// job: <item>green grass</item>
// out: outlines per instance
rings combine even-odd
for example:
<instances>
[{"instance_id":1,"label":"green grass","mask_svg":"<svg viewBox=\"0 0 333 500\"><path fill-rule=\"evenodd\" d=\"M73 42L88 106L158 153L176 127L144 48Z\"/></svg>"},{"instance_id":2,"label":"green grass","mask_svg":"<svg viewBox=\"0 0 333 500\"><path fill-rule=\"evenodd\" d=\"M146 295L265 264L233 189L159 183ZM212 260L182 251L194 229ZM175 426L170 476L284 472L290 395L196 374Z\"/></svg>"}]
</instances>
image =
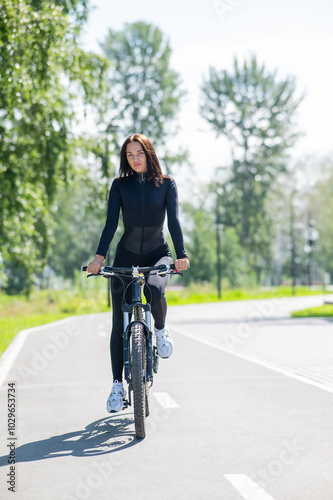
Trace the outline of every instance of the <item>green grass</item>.
<instances>
[{"instance_id":1,"label":"green grass","mask_svg":"<svg viewBox=\"0 0 333 500\"><path fill-rule=\"evenodd\" d=\"M168 305L177 305L225 301L248 300L283 297L293 297L291 287L272 287L265 289L261 288L245 289L230 289L222 290L222 297L219 299L216 291L212 285L191 285L183 291L170 291L166 294L168 302ZM295 296L323 295L323 290L311 290L305 287L297 287Z\"/></svg>"},{"instance_id":2,"label":"green grass","mask_svg":"<svg viewBox=\"0 0 333 500\"><path fill-rule=\"evenodd\" d=\"M316 307L309 308L293 312L292 312L291 316L300 318L301 317L333 317L333 305L329 304L324 304L324 305Z\"/></svg>"},{"instance_id":3,"label":"green grass","mask_svg":"<svg viewBox=\"0 0 333 500\"><path fill-rule=\"evenodd\" d=\"M78 314L88 314L108 311L106 285L105 280L90 280L83 282L78 282L78 290L49 290L35 291L29 299L21 296L10 296L0 293L0 354L6 349L14 337L20 330L44 324ZM223 301L246 300L288 296L292 296L291 287L285 287L262 289L245 289L223 290L221 299L219 299L213 285L192 285L183 290L177 291L167 291L167 297L168 305L177 305ZM333 316L333 306L324 306L323 310L314 307L314 315ZM298 287L296 291L296 296L323 294L321 290L316 291Z\"/></svg>"},{"instance_id":4,"label":"green grass","mask_svg":"<svg viewBox=\"0 0 333 500\"><path fill-rule=\"evenodd\" d=\"M24 329L45 324L51 322L59 320L69 316L68 314L54 313L56 314L37 314L21 315L13 317L10 316L6 317L0 318L0 329L1 333L0 342L0 355L7 348L13 339L19 331Z\"/></svg>"},{"instance_id":5,"label":"green grass","mask_svg":"<svg viewBox=\"0 0 333 500\"><path fill-rule=\"evenodd\" d=\"M62 319L71 316L79 314L87 314L108 311L105 286L100 288L89 289L81 293L68 290L46 290L34 292L29 299L21 296L10 296L0 293L0 356L20 330L37 326Z\"/></svg>"}]
</instances>

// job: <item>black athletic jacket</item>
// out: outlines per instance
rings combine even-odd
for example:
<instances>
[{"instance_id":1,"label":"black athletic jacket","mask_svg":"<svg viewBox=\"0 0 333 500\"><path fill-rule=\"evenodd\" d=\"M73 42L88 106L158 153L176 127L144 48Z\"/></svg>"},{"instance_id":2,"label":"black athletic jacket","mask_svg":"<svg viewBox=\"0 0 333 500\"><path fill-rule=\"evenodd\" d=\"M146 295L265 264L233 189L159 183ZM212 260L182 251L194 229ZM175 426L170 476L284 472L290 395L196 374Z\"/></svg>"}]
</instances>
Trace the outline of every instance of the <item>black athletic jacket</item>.
<instances>
[{"instance_id":1,"label":"black athletic jacket","mask_svg":"<svg viewBox=\"0 0 333 500\"><path fill-rule=\"evenodd\" d=\"M105 257L110 244L118 225L119 213L121 207L124 226L124 233L119 244L131 252L140 255L145 255L163 246L167 247L163 231L163 226L166 212L168 220L168 228L172 238L177 258L187 257L184 245L183 237L178 214L178 197L176 183L171 177L164 177L162 185L156 186L152 180L146 181L146 174L135 174L124 178L117 178L113 181L110 191L108 203L108 211L106 223L102 233L98 248L96 253Z\"/></svg>"}]
</instances>

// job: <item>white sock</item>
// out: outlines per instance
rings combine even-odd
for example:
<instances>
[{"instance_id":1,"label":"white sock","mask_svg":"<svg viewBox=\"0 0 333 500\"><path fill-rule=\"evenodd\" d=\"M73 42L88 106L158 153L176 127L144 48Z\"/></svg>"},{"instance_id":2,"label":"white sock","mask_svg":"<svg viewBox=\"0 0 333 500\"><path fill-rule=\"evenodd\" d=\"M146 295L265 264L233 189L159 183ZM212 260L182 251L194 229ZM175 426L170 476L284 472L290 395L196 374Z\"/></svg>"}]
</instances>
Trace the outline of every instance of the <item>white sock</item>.
<instances>
[{"instance_id":1,"label":"white sock","mask_svg":"<svg viewBox=\"0 0 333 500\"><path fill-rule=\"evenodd\" d=\"M157 329L155 326L155 333L163 333L165 329L166 328L161 329Z\"/></svg>"}]
</instances>

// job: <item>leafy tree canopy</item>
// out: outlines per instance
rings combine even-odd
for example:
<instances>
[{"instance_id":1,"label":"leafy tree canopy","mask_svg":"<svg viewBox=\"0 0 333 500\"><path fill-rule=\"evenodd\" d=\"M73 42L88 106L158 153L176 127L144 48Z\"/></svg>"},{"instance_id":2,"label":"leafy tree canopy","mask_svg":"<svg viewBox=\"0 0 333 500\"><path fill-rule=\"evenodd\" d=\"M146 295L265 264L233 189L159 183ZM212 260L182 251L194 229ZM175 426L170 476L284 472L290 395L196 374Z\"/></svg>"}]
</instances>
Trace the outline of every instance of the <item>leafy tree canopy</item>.
<instances>
[{"instance_id":1,"label":"leafy tree canopy","mask_svg":"<svg viewBox=\"0 0 333 500\"><path fill-rule=\"evenodd\" d=\"M126 24L121 31L109 30L106 40L100 45L110 62L109 79L109 98L108 111L105 115L105 121L111 124L116 123L118 127L118 137L122 139L133 133L143 133L150 138L154 145L159 148L159 156L164 155L166 167L169 172L173 163L183 163L186 159L187 154L183 151L173 155L164 147L169 137L175 133L174 119L179 111L182 98L185 93L181 86L180 76L170 66L171 49L168 41L159 28L149 23L143 22L137 22L130 24Z\"/></svg>"},{"instance_id":2,"label":"leafy tree canopy","mask_svg":"<svg viewBox=\"0 0 333 500\"><path fill-rule=\"evenodd\" d=\"M48 244L48 205L54 196L58 183L66 180L73 170L73 160L77 151L73 127L75 107L80 102L96 104L103 89L103 76L107 66L106 60L92 53L85 53L79 46L79 36L83 25L87 18L88 9L86 0L58 0L54 3L43 0L3 0L0 9L0 69L1 75L0 98L0 181L1 185L0 202L0 242L3 259L25 266L31 279L31 270L42 264Z\"/></svg>"},{"instance_id":3,"label":"leafy tree canopy","mask_svg":"<svg viewBox=\"0 0 333 500\"><path fill-rule=\"evenodd\" d=\"M247 253L247 262L251 263L259 278L260 268L266 266L270 258L270 233L272 226L267 207L267 201L279 173L286 170L287 151L295 142L299 134L296 129L295 114L301 99L295 97L295 80L290 76L279 82L276 71L270 73L264 65L260 66L255 56L253 55L241 65L235 57L232 71L219 71L210 67L209 77L203 82L200 111L218 136L225 136L229 141L231 149L232 159L227 180L221 181L223 192L221 199L225 212L224 224L235 227L242 245Z\"/></svg>"}]
</instances>

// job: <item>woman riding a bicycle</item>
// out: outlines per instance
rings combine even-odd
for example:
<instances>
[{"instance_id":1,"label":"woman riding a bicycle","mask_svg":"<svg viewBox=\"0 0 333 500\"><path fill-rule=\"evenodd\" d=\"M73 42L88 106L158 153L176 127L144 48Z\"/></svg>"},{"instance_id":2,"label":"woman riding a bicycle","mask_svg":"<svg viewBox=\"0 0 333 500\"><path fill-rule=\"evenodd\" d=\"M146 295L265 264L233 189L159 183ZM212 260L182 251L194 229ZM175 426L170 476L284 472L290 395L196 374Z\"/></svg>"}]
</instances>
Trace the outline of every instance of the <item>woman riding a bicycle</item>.
<instances>
[{"instance_id":1,"label":"woman riding a bicycle","mask_svg":"<svg viewBox=\"0 0 333 500\"><path fill-rule=\"evenodd\" d=\"M189 268L189 261L186 252L178 212L178 199L176 183L171 177L163 175L156 153L149 139L142 134L135 134L128 137L121 148L119 175L113 182L109 194L107 218L94 259L88 264L87 273L97 274L102 266L110 244L117 228L121 207L124 226L124 232L117 247L113 266L120 267L143 266L152 266L172 263L172 255L163 233L165 214L167 214L168 226L176 253L175 268L180 271ZM108 412L121 411L125 392L122 381L123 371L123 322L122 309L123 287L117 280L112 280L111 286L112 300L112 330L110 344L112 372L114 381L110 395L107 401ZM165 323L167 308L165 292L169 277L154 274L148 277L147 282L151 295L151 310L155 325L154 330L159 357L169 358L173 351L173 342ZM132 297L128 297L129 303Z\"/></svg>"}]
</instances>

